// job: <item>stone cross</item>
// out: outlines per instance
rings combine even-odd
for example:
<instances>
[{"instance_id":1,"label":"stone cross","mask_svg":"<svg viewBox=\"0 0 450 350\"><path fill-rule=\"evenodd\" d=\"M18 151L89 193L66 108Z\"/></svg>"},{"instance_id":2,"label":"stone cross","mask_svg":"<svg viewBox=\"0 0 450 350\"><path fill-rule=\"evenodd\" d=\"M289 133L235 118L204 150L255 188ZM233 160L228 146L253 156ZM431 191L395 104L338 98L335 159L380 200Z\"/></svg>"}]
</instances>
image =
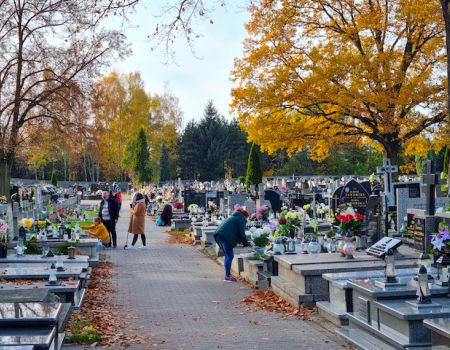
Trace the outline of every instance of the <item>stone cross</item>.
<instances>
[{"instance_id":1,"label":"stone cross","mask_svg":"<svg viewBox=\"0 0 450 350\"><path fill-rule=\"evenodd\" d=\"M387 199L388 205L395 205L394 200L394 188L393 183L392 174L398 172L398 166L394 165L391 165L390 159L384 159L383 162L383 166L379 167L377 167L377 174L379 175L383 175L384 181L384 191L386 199Z\"/></svg>"},{"instance_id":2,"label":"stone cross","mask_svg":"<svg viewBox=\"0 0 450 350\"><path fill-rule=\"evenodd\" d=\"M442 195L441 186L445 181L440 177L440 173L436 172L434 162L433 160L427 160L427 167L426 174L424 174L422 178L424 187L424 191L426 200L426 215L435 215L435 211L436 195Z\"/></svg>"}]
</instances>

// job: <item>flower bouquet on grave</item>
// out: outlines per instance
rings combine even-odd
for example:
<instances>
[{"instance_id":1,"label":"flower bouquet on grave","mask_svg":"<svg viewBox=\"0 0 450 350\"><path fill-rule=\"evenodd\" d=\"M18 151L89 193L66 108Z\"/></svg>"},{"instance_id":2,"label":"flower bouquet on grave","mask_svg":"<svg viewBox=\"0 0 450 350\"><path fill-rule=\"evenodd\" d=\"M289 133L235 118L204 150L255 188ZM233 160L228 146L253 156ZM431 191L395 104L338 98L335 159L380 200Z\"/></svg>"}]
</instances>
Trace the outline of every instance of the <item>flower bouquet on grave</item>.
<instances>
[{"instance_id":1,"label":"flower bouquet on grave","mask_svg":"<svg viewBox=\"0 0 450 350\"><path fill-rule=\"evenodd\" d=\"M9 229L8 223L4 220L0 220L0 258L6 258L7 256L7 251L8 233L8 227Z\"/></svg>"},{"instance_id":2,"label":"flower bouquet on grave","mask_svg":"<svg viewBox=\"0 0 450 350\"><path fill-rule=\"evenodd\" d=\"M303 213L298 211L290 211L285 215L286 221L287 231L291 234L291 238L294 238L295 235L297 235L299 230L301 226L301 222L303 218Z\"/></svg>"},{"instance_id":3,"label":"flower bouquet on grave","mask_svg":"<svg viewBox=\"0 0 450 350\"><path fill-rule=\"evenodd\" d=\"M256 209L256 219L260 221L265 221L269 218L270 210L268 206L267 205L263 205L257 208Z\"/></svg>"},{"instance_id":4,"label":"flower bouquet on grave","mask_svg":"<svg viewBox=\"0 0 450 350\"><path fill-rule=\"evenodd\" d=\"M364 215L360 214L354 210L351 206L346 206L344 210L339 211L339 215L336 216L336 219L340 222L339 227L341 232L345 233L349 232L355 236L360 236L360 231L362 224L363 219L364 221Z\"/></svg>"},{"instance_id":5,"label":"flower bouquet on grave","mask_svg":"<svg viewBox=\"0 0 450 350\"><path fill-rule=\"evenodd\" d=\"M306 212L306 214L310 217L314 216L313 215L313 209L311 205L312 204L307 204L303 206L303 208Z\"/></svg>"},{"instance_id":6,"label":"flower bouquet on grave","mask_svg":"<svg viewBox=\"0 0 450 350\"><path fill-rule=\"evenodd\" d=\"M439 226L438 232L434 234L432 234L431 240L431 244L434 252L441 254L443 253L447 255L450 255L450 234L448 228L444 223L440 223Z\"/></svg>"}]
</instances>

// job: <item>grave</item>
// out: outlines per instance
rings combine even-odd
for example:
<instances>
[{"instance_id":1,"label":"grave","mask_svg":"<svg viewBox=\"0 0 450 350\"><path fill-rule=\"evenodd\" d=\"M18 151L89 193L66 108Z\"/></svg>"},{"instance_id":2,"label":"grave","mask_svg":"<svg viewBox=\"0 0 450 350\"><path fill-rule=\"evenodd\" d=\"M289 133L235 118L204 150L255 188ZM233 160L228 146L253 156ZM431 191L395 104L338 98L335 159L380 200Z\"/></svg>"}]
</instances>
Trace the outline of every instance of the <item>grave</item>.
<instances>
[{"instance_id":1,"label":"grave","mask_svg":"<svg viewBox=\"0 0 450 350\"><path fill-rule=\"evenodd\" d=\"M410 189L400 188L397 191L397 234L401 234L400 229L404 219L407 215L408 209L415 209L426 210L426 199L424 194L418 197L410 197ZM436 207L442 207L446 208L449 204L449 199L446 197L437 197L435 203Z\"/></svg>"},{"instance_id":2,"label":"grave","mask_svg":"<svg viewBox=\"0 0 450 350\"><path fill-rule=\"evenodd\" d=\"M428 319L423 322L424 327L430 329L431 333L431 337L433 346L432 347L433 350L450 350L450 319L446 318L436 318L434 319Z\"/></svg>"},{"instance_id":3,"label":"grave","mask_svg":"<svg viewBox=\"0 0 450 350\"><path fill-rule=\"evenodd\" d=\"M211 245L216 243L214 236L215 233L217 229L217 226L201 226L200 228L201 232L201 236L200 240L203 246Z\"/></svg>"},{"instance_id":4,"label":"grave","mask_svg":"<svg viewBox=\"0 0 450 350\"><path fill-rule=\"evenodd\" d=\"M94 262L99 260L98 243L98 238L83 238L76 241L65 241L62 239L56 239L50 238L45 242L38 240L32 241L38 248L42 248L43 244L48 244L49 248L54 252L59 249L64 248L72 244L76 247L78 254L83 255L87 255ZM16 246L18 242L11 242L7 244L9 250L13 250Z\"/></svg>"},{"instance_id":5,"label":"grave","mask_svg":"<svg viewBox=\"0 0 450 350\"><path fill-rule=\"evenodd\" d=\"M383 279L385 275L383 270L366 270L361 271L338 273L333 273L323 274L322 278L328 281L329 298L328 301L321 301L316 303L319 309L319 313L338 326L344 325L348 325L348 321L347 312L353 312L353 290L350 284L351 280L370 279ZM409 276L410 278L417 275L417 267L412 268L405 268L396 270L398 277ZM436 274L438 270L433 270L430 272Z\"/></svg>"},{"instance_id":6,"label":"grave","mask_svg":"<svg viewBox=\"0 0 450 350\"><path fill-rule=\"evenodd\" d=\"M331 205L330 209L335 213L336 213L339 206L346 203L351 204L354 209L361 214L365 214L367 205L370 195L370 185L365 184L361 184L354 180L350 180L345 186L340 187L336 189L331 198Z\"/></svg>"},{"instance_id":7,"label":"grave","mask_svg":"<svg viewBox=\"0 0 450 350\"><path fill-rule=\"evenodd\" d=\"M61 303L68 303L76 310L80 308L85 295L86 289L81 287L81 284L79 280L64 280L60 279L58 285L48 285L48 282L39 280L35 281L31 280L27 281L21 281L19 285L12 281L2 283L1 293L29 293L26 291L34 291L43 290L47 292L56 295Z\"/></svg>"},{"instance_id":8,"label":"grave","mask_svg":"<svg viewBox=\"0 0 450 350\"><path fill-rule=\"evenodd\" d=\"M422 252L426 252L428 247L431 242L431 233L437 232L438 226L439 218L433 215L427 215L424 210L412 209L408 209L407 214L407 235L402 237L401 236L401 240L418 251Z\"/></svg>"},{"instance_id":9,"label":"grave","mask_svg":"<svg viewBox=\"0 0 450 350\"><path fill-rule=\"evenodd\" d=\"M312 305L319 301L328 301L328 282L322 278L322 274L327 273L349 272L362 270L384 270L384 261L372 256L364 254L359 252L354 255L355 259L349 260L341 257L339 253L323 254L279 255L273 257L278 264L278 276L272 278L271 284L274 291L285 299L294 306L304 305ZM406 268L415 264L417 257L411 257L405 256L397 261L398 268Z\"/></svg>"},{"instance_id":10,"label":"grave","mask_svg":"<svg viewBox=\"0 0 450 350\"><path fill-rule=\"evenodd\" d=\"M179 231L184 230L190 227L191 225L191 220L188 218L184 219L174 218L171 222L171 229L172 231L176 230Z\"/></svg>"},{"instance_id":11,"label":"grave","mask_svg":"<svg viewBox=\"0 0 450 350\"><path fill-rule=\"evenodd\" d=\"M348 313L349 322L349 326L345 328L337 330L337 332L351 342L364 349L409 349L416 348L429 349L432 345L431 334L431 330L423 326L423 321L428 319L445 318L450 318L450 298L436 297L432 297L433 304L421 305L417 305L414 300L397 299L372 301L364 298L359 298L357 307L355 304L354 313Z\"/></svg>"},{"instance_id":12,"label":"grave","mask_svg":"<svg viewBox=\"0 0 450 350\"><path fill-rule=\"evenodd\" d=\"M25 345L34 346L35 349L60 349L64 338L64 333L59 333L59 324L63 309L62 303L0 303L0 343L3 346L21 346Z\"/></svg>"}]
</instances>

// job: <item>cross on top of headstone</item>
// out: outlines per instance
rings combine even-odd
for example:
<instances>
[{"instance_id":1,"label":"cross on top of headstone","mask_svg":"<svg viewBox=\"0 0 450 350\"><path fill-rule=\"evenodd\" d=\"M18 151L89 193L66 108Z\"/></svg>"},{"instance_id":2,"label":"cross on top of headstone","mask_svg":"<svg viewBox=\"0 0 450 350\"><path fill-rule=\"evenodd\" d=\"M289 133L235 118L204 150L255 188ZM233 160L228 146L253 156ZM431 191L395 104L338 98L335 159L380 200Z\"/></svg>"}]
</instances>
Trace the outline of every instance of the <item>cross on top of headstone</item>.
<instances>
[{"instance_id":1,"label":"cross on top of headstone","mask_svg":"<svg viewBox=\"0 0 450 350\"><path fill-rule=\"evenodd\" d=\"M377 167L377 174L379 175L383 175L384 181L384 192L389 204L394 206L394 200L393 185L392 174L398 172L398 166L395 165L391 165L390 159L384 159L383 162L383 166L379 167Z\"/></svg>"},{"instance_id":2,"label":"cross on top of headstone","mask_svg":"<svg viewBox=\"0 0 450 350\"><path fill-rule=\"evenodd\" d=\"M440 178L440 173L436 172L434 162L433 160L427 160L427 168L426 173L422 177L424 188L425 195L426 199L426 213L429 215L435 215L435 200L436 196L442 196L441 185L446 181Z\"/></svg>"}]
</instances>

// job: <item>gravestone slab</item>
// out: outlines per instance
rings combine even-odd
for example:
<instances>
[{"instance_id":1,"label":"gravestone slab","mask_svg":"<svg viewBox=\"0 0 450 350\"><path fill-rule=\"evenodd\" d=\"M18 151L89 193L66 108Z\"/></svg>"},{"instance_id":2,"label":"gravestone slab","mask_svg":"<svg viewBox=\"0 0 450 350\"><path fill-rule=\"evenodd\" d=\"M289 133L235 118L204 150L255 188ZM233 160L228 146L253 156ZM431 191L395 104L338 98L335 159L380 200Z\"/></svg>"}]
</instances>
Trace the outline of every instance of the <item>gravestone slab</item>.
<instances>
[{"instance_id":1,"label":"gravestone slab","mask_svg":"<svg viewBox=\"0 0 450 350\"><path fill-rule=\"evenodd\" d=\"M0 327L16 327L39 326L54 326L57 322L62 309L62 303L31 303L0 303Z\"/></svg>"},{"instance_id":2,"label":"gravestone slab","mask_svg":"<svg viewBox=\"0 0 450 350\"><path fill-rule=\"evenodd\" d=\"M440 349L438 350L450 349L450 319L442 318L438 318L436 319L428 319L423 322L424 327L430 329L432 334L432 339L433 349Z\"/></svg>"},{"instance_id":3,"label":"gravestone slab","mask_svg":"<svg viewBox=\"0 0 450 350\"><path fill-rule=\"evenodd\" d=\"M384 258L384 257L386 253L389 249L396 250L402 243L402 241L398 239L387 237L383 237L383 238L367 249L366 252L367 254L372 255L378 258Z\"/></svg>"},{"instance_id":4,"label":"gravestone slab","mask_svg":"<svg viewBox=\"0 0 450 350\"><path fill-rule=\"evenodd\" d=\"M425 196L415 197L410 197L409 190L404 188L398 188L397 191L397 231L398 235L402 223L407 214L408 209L412 209L425 210L426 206L426 200ZM449 204L449 199L445 197L436 197L435 202L436 207L442 207L446 208Z\"/></svg>"},{"instance_id":5,"label":"gravestone slab","mask_svg":"<svg viewBox=\"0 0 450 350\"><path fill-rule=\"evenodd\" d=\"M407 237L402 237L402 240L407 244L413 247L418 251L425 252L427 251L428 247L431 243L431 234L437 232L438 226L439 218L435 216L425 215L423 211L411 209L408 209L407 214Z\"/></svg>"}]
</instances>

